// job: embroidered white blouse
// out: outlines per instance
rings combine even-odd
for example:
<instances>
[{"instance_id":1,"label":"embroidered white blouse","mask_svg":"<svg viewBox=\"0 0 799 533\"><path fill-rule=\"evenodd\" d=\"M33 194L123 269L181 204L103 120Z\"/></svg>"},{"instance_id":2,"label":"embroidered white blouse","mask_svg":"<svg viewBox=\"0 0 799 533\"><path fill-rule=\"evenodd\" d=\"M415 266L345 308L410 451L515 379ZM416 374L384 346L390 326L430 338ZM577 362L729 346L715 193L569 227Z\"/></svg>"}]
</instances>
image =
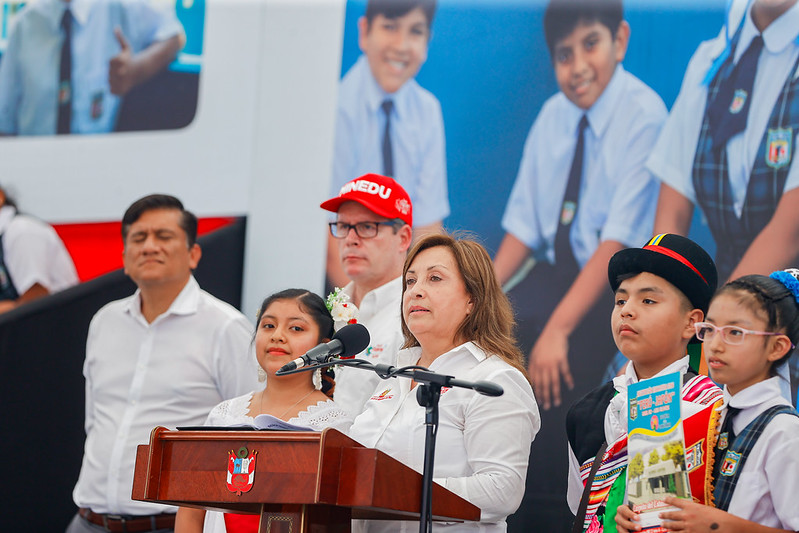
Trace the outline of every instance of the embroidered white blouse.
<instances>
[{"instance_id":1,"label":"embroidered white blouse","mask_svg":"<svg viewBox=\"0 0 799 533\"><path fill-rule=\"evenodd\" d=\"M330 427L346 433L354 420L343 410L337 406L333 400L322 400L302 411L296 416L287 421L289 424L310 428L317 431ZM254 392L250 393L221 402L208 415L205 425L212 426L229 426L253 423L254 417L247 415ZM223 513L210 511L206 513L203 533L226 533Z\"/></svg>"}]
</instances>

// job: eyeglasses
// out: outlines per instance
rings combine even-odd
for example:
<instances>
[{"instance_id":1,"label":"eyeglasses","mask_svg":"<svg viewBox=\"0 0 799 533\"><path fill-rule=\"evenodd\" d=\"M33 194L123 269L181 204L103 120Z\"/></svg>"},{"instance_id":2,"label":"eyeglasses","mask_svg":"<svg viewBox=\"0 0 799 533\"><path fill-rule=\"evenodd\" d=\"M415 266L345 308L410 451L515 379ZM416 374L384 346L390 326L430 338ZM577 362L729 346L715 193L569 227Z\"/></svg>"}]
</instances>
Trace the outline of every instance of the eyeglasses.
<instances>
[{"instance_id":1,"label":"eyeglasses","mask_svg":"<svg viewBox=\"0 0 799 533\"><path fill-rule=\"evenodd\" d=\"M758 331L750 330L736 326L730 325L719 327L707 322L700 322L695 324L696 337L701 341L711 341L717 332L721 332L722 340L726 343L732 345L739 345L743 343L747 334L754 335L775 336L783 333Z\"/></svg>"},{"instance_id":2,"label":"eyeglasses","mask_svg":"<svg viewBox=\"0 0 799 533\"><path fill-rule=\"evenodd\" d=\"M340 239L346 238L350 230L354 229L358 237L365 239L373 238L377 236L380 225L395 226L397 221L389 221L361 222L354 224L349 224L342 222L329 222L330 234L335 238Z\"/></svg>"}]
</instances>

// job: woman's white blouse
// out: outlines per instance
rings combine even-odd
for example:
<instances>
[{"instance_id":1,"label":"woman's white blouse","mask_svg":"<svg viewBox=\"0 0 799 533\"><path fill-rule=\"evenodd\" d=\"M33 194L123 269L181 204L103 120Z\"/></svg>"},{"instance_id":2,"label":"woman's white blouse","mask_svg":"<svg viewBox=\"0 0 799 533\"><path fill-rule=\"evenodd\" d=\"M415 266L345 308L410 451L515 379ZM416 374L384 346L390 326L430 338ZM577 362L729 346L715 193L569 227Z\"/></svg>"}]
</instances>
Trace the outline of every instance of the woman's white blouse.
<instances>
[{"instance_id":1,"label":"woman's white blouse","mask_svg":"<svg viewBox=\"0 0 799 533\"><path fill-rule=\"evenodd\" d=\"M540 426L539 411L529 382L521 372L497 356L489 356L474 343L468 342L438 357L428 369L469 381L490 381L504 388L504 395L497 397L488 397L467 389L442 389L434 473L435 481L478 506L482 511L480 523L452 524L455 530L506 531L505 519L519 507L524 493L530 446ZM424 408L419 405L410 378L393 378L381 382L350 430L350 436L366 446L379 449L418 471L422 472L426 429ZM368 531L418 531L418 523L373 521L357 525ZM420 347L399 351L397 367L416 364L420 356Z\"/></svg>"}]
</instances>

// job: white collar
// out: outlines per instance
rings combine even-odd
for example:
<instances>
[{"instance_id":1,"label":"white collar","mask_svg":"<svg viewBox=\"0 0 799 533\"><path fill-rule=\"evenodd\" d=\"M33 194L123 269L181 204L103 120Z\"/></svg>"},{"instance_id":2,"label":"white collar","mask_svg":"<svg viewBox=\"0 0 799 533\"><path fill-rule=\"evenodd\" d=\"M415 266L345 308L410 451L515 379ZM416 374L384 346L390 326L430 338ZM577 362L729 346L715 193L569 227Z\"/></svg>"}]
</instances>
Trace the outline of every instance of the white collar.
<instances>
[{"instance_id":1,"label":"white collar","mask_svg":"<svg viewBox=\"0 0 799 533\"><path fill-rule=\"evenodd\" d=\"M609 125L611 121L619 112L618 108L622 97L625 84L625 70L620 62L616 67L612 76L609 82L595 103L584 113L588 117L589 127L596 138L600 138Z\"/></svg>"},{"instance_id":2,"label":"white collar","mask_svg":"<svg viewBox=\"0 0 799 533\"><path fill-rule=\"evenodd\" d=\"M32 8L38 10L48 21L54 31L60 31L61 20L67 8L71 10L74 19L80 25L84 25L87 21L92 4L92 0L71 0L68 4L62 0L39 0L33 4Z\"/></svg>"},{"instance_id":3,"label":"white collar","mask_svg":"<svg viewBox=\"0 0 799 533\"><path fill-rule=\"evenodd\" d=\"M762 33L765 48L772 54L780 53L799 37L799 3L797 3L769 25ZM760 32L755 25L751 15L751 9L747 11L735 55L735 61L738 61L751 42Z\"/></svg>"},{"instance_id":4,"label":"white collar","mask_svg":"<svg viewBox=\"0 0 799 533\"><path fill-rule=\"evenodd\" d=\"M614 389L619 390L625 389L628 385L639 382L639 380L632 361L630 361L626 366L624 374L613 379ZM689 356L687 355L670 364L652 377L657 377L675 372L685 373L688 369L689 365Z\"/></svg>"},{"instance_id":5,"label":"white collar","mask_svg":"<svg viewBox=\"0 0 799 533\"><path fill-rule=\"evenodd\" d=\"M359 310L363 307L371 308L371 312L375 312L383 307L394 304L398 296L401 301L402 281L400 276L368 292L362 296ZM354 282L351 281L341 290L351 298L354 291Z\"/></svg>"},{"instance_id":6,"label":"white collar","mask_svg":"<svg viewBox=\"0 0 799 533\"><path fill-rule=\"evenodd\" d=\"M153 320L153 324L165 317L169 315L188 315L196 313L199 307L200 295L200 287L192 275L189 280L167 310ZM145 320L141 311L141 290L137 289L133 296L126 303L124 309L134 317L141 320Z\"/></svg>"},{"instance_id":7,"label":"white collar","mask_svg":"<svg viewBox=\"0 0 799 533\"><path fill-rule=\"evenodd\" d=\"M724 389L724 407L729 406L740 409L746 409L754 407L776 398L782 398L779 375L754 384L734 395L731 395L725 384Z\"/></svg>"},{"instance_id":8,"label":"white collar","mask_svg":"<svg viewBox=\"0 0 799 533\"><path fill-rule=\"evenodd\" d=\"M470 354L479 362L485 360L489 355L472 341L468 341L460 345L437 357L430 366L430 370L433 370L441 365L446 360L458 354ZM398 354L398 366L404 366L416 364L421 355L421 347L417 346L401 350Z\"/></svg>"}]
</instances>

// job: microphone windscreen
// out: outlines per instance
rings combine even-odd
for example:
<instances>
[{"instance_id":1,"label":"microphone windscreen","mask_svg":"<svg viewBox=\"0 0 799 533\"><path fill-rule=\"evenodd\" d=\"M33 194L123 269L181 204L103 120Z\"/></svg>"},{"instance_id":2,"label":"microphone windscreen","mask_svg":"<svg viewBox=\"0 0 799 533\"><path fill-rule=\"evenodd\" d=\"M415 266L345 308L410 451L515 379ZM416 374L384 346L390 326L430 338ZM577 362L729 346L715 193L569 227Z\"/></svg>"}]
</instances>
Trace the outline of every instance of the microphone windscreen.
<instances>
[{"instance_id":1,"label":"microphone windscreen","mask_svg":"<svg viewBox=\"0 0 799 533\"><path fill-rule=\"evenodd\" d=\"M473 390L483 395L490 396L500 396L504 394L504 389L499 385L491 382L485 381L478 381L473 383Z\"/></svg>"},{"instance_id":2,"label":"microphone windscreen","mask_svg":"<svg viewBox=\"0 0 799 533\"><path fill-rule=\"evenodd\" d=\"M338 339L342 345L342 351L339 357L353 357L367 348L370 341L370 335L366 327L359 323L345 325L334 334L333 339Z\"/></svg>"}]
</instances>

